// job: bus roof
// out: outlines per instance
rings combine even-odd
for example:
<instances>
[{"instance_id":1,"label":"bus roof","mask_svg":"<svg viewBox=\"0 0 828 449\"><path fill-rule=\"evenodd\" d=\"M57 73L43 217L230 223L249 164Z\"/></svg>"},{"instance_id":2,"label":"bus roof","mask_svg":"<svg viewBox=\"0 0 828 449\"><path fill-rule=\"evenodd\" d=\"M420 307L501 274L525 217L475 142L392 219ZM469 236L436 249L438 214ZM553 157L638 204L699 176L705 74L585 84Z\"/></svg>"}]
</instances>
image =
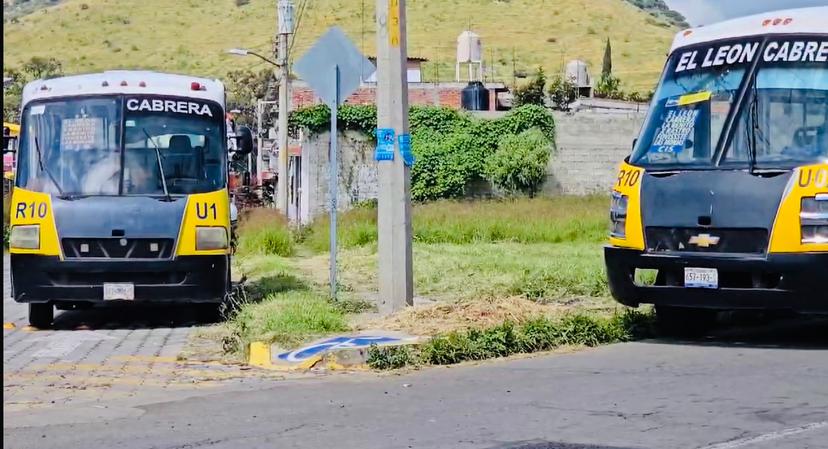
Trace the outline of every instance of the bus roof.
<instances>
[{"instance_id":1,"label":"bus roof","mask_svg":"<svg viewBox=\"0 0 828 449\"><path fill-rule=\"evenodd\" d=\"M69 76L44 80L31 81L24 88L22 98L22 106L33 100L83 95L130 94L165 95L211 100L225 107L225 90L222 81L184 75L170 74L148 71L115 70L98 73ZM194 89L194 83L198 83L198 89Z\"/></svg>"},{"instance_id":2,"label":"bus roof","mask_svg":"<svg viewBox=\"0 0 828 449\"><path fill-rule=\"evenodd\" d=\"M685 30L677 34L673 42L670 53L680 48L696 44L731 38L772 34L828 34L828 6L782 10L743 17L717 23L707 26L693 28Z\"/></svg>"}]
</instances>

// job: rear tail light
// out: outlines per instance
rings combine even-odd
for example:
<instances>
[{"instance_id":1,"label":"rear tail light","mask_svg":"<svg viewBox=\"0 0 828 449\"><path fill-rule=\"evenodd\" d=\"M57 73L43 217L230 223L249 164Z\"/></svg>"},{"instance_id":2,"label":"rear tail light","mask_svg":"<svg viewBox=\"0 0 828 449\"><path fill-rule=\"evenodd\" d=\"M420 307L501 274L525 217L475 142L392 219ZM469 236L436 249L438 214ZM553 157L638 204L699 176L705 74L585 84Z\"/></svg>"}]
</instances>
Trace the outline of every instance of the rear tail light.
<instances>
[{"instance_id":1,"label":"rear tail light","mask_svg":"<svg viewBox=\"0 0 828 449\"><path fill-rule=\"evenodd\" d=\"M828 243L828 194L820 194L814 197L808 197L801 200L800 218L801 234L801 243L806 244L823 244Z\"/></svg>"}]
</instances>

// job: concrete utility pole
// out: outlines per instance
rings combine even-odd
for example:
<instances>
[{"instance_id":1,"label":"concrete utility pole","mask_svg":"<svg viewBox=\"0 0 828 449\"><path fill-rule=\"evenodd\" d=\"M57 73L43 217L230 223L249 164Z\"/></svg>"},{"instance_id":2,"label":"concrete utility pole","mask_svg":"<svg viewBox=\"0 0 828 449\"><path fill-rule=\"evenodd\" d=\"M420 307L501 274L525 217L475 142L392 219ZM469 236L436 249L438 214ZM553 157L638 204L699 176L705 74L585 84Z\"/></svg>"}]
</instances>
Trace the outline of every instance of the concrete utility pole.
<instances>
[{"instance_id":1,"label":"concrete utility pole","mask_svg":"<svg viewBox=\"0 0 828 449\"><path fill-rule=\"evenodd\" d=\"M408 139L409 127L408 108L406 7L405 0L376 0L377 32L377 93L378 129L388 128L394 130L394 159L378 161L380 187L378 203L379 311L386 314L400 310L413 304L412 230L410 190L410 168L403 160L400 150L401 138ZM406 145L410 151L410 142Z\"/></svg>"},{"instance_id":2,"label":"concrete utility pole","mask_svg":"<svg viewBox=\"0 0 828 449\"><path fill-rule=\"evenodd\" d=\"M288 123L290 103L289 92L290 82L288 60L288 49L289 35L293 33L294 26L293 21L293 4L291 0L278 0L278 31L279 35L277 57L279 68L279 113L278 136L279 159L278 170L277 199L277 208L287 216L288 211Z\"/></svg>"}]
</instances>

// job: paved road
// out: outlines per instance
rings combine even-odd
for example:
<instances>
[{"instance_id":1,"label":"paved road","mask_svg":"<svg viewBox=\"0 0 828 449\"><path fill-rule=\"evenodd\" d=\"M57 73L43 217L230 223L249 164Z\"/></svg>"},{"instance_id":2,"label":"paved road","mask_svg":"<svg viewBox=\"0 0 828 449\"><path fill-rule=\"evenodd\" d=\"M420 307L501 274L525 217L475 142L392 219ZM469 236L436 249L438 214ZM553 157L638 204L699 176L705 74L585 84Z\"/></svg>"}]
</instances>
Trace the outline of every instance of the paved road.
<instances>
[{"instance_id":1,"label":"paved road","mask_svg":"<svg viewBox=\"0 0 828 449\"><path fill-rule=\"evenodd\" d=\"M619 449L623 448L790 449L828 448L828 320L801 320L749 330L738 329L715 338L695 342L655 341L616 345L572 354L485 363L481 365L430 369L403 375L284 376L243 370L238 367L180 362L177 358L198 323L187 309L129 308L60 313L53 331L36 331L25 328L25 307L9 301L5 290L4 321L15 326L4 330L4 448L283 448L514 448Z\"/></svg>"},{"instance_id":2,"label":"paved road","mask_svg":"<svg viewBox=\"0 0 828 449\"><path fill-rule=\"evenodd\" d=\"M228 366L212 363L198 363L179 361L193 331L204 325L192 310L185 307L137 307L103 308L85 311L57 312L54 330L40 331L27 327L27 306L13 302L10 298L7 254L4 258L3 413L7 425L28 425L39 413L51 416L64 410L74 410L75 414L93 417L110 404L123 408L124 404L137 404L210 393L217 388L234 389L248 386L252 373L241 370L239 366Z\"/></svg>"},{"instance_id":3,"label":"paved road","mask_svg":"<svg viewBox=\"0 0 828 449\"><path fill-rule=\"evenodd\" d=\"M111 408L91 420L65 409L51 413L48 423L31 416L26 424L4 425L5 448L325 448L515 448L618 449L622 448L795 449L828 447L828 334L824 321L798 321L699 342L653 341L617 345L563 355L549 355L528 359L490 362L477 366L428 369L403 375L362 374L276 382L259 381L246 390L219 388L208 395L158 401L131 408L116 400L103 404Z\"/></svg>"}]
</instances>

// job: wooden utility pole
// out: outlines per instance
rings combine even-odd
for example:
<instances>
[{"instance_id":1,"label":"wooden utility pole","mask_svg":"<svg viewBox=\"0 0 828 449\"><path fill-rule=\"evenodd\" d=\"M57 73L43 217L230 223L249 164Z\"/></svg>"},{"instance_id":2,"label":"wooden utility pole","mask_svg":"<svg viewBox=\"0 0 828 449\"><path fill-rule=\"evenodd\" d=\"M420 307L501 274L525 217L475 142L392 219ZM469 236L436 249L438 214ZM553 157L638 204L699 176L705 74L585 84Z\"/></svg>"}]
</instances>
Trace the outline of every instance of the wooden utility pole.
<instances>
[{"instance_id":1,"label":"wooden utility pole","mask_svg":"<svg viewBox=\"0 0 828 449\"><path fill-rule=\"evenodd\" d=\"M413 304L412 230L410 188L410 165L404 161L403 153L410 152L409 122L408 113L406 0L376 0L377 34L377 95L378 129L393 129L393 160L378 161L380 187L378 206L379 298L379 311L385 314L395 312Z\"/></svg>"}]
</instances>

